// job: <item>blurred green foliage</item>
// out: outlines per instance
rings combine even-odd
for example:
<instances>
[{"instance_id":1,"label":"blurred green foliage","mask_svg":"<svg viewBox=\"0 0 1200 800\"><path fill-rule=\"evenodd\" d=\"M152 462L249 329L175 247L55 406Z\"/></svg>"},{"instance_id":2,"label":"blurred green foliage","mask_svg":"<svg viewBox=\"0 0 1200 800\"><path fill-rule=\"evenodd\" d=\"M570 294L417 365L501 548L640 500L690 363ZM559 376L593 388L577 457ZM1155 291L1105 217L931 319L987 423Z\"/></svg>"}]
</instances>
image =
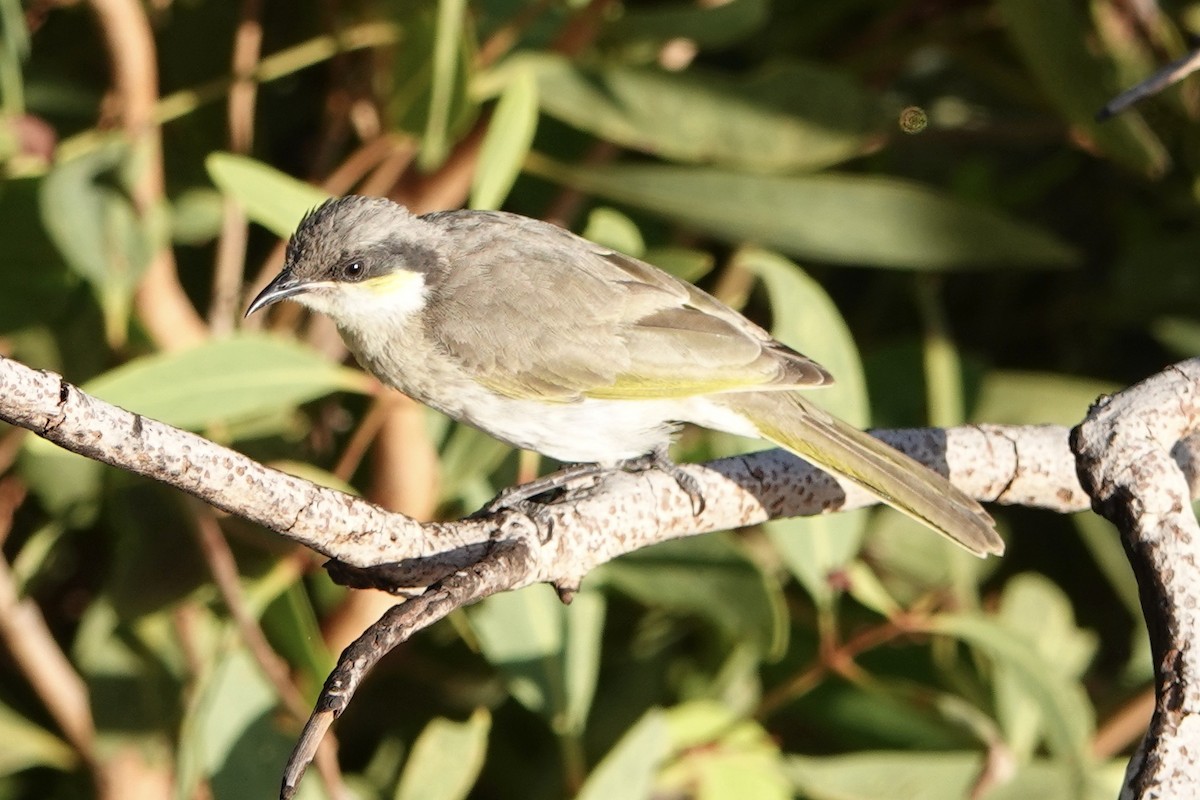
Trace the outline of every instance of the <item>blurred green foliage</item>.
<instances>
[{"instance_id":1,"label":"blurred green foliage","mask_svg":"<svg viewBox=\"0 0 1200 800\"><path fill-rule=\"evenodd\" d=\"M278 267L277 243L322 196L356 187L409 200L554 215L587 235L699 282L830 366L842 382L827 403L855 423L900 426L969 421L1073 424L1094 397L1200 351L1199 93L1190 82L1100 125L1091 116L1110 96L1180 52L1200 5L1081 2L910 0L659 0L348 0L344 2L163 0L145 4L158 56L162 155L114 121L123 110L95 3L0 2L0 238L0 352L52 370L127 408L196 430L311 478L370 491L381 460L341 469L373 391L317 324L280 313L273 337L241 330L180 350L149 322L136 292L157 251L170 246L185 295L217 334L245 308L214 301L215 265L231 208L253 221L240 270L248 283ZM998 510L1010 549L1004 560L975 561L888 511L865 511L671 543L604 565L567 608L544 586L490 599L417 636L379 667L336 728L349 796L367 798L853 798L1113 798L1138 730L1111 721L1122 704L1149 691L1149 664L1136 590L1113 530L1093 516ZM197 508L172 492L0 429L0 486L24 495L4 543L6 583L35 603L87 691L101 766L134 749L145 774L165 776L155 797L270 797L299 724L244 643L196 545ZM333 659L320 628L345 608L347 593L280 541L233 519L219 521L237 558L245 603L309 703ZM30 681L30 663L0 650L0 800L94 796L88 765ZM425 416L442 475L426 505L449 517L474 509L517 475L517 457L485 435ZM262 22L249 152L230 145L228 79L240 15ZM680 448L689 459L737 451L745 443L689 431ZM166 196L147 200L140 187L161 156ZM304 798L330 796L315 769L301 787Z\"/></svg>"}]
</instances>

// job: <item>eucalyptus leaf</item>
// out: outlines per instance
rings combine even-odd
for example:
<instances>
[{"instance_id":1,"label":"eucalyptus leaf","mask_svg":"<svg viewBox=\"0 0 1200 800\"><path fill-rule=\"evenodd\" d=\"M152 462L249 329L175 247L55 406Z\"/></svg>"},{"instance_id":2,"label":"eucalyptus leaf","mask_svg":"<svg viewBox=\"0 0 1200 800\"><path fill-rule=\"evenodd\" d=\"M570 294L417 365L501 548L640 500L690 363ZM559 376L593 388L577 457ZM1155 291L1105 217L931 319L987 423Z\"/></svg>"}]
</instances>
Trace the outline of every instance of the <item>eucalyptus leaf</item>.
<instances>
[{"instance_id":1,"label":"eucalyptus leaf","mask_svg":"<svg viewBox=\"0 0 1200 800\"><path fill-rule=\"evenodd\" d=\"M612 63L589 68L554 54L523 54L511 60L508 69L532 71L537 77L539 102L546 114L608 141L679 162L720 165L762 172L815 170L861 155L877 142L883 117L877 101L848 73L826 67L796 63L782 63L744 79L697 67L682 72Z\"/></svg>"},{"instance_id":2,"label":"eucalyptus leaf","mask_svg":"<svg viewBox=\"0 0 1200 800\"><path fill-rule=\"evenodd\" d=\"M391 59L391 82L380 95L388 99L385 111L389 122L396 128L422 137L421 166L426 169L438 167L448 152L448 147L470 124L477 113L477 106L467 90L473 79L476 59L474 34L469 17L464 12L465 0L439 0L435 3L392 3L389 8L395 22L402 29L403 45L398 48Z\"/></svg>"},{"instance_id":3,"label":"eucalyptus leaf","mask_svg":"<svg viewBox=\"0 0 1200 800\"><path fill-rule=\"evenodd\" d=\"M1101 396L1115 391L1120 387L1113 383L1084 377L1057 374L994 370L985 375L971 419L975 421L997 424L1056 424L1073 427L1085 417L1090 406Z\"/></svg>"},{"instance_id":4,"label":"eucalyptus leaf","mask_svg":"<svg viewBox=\"0 0 1200 800\"><path fill-rule=\"evenodd\" d=\"M1006 269L1074 266L1079 259L1075 251L1044 230L985 207L968 204L929 187L899 178L830 173L798 176L755 175L711 168L624 164L573 167L532 153L525 168L534 174L616 201L646 209L704 232L736 243L751 241L792 255L838 264L935 271L1002 267Z\"/></svg>"},{"instance_id":5,"label":"eucalyptus leaf","mask_svg":"<svg viewBox=\"0 0 1200 800\"><path fill-rule=\"evenodd\" d=\"M787 639L786 616L780 587L740 550L728 534L711 534L684 541L670 541L628 554L597 569L590 578L595 582L623 593L651 607L694 616L709 621L728 641L744 641L767 657L776 657L784 651Z\"/></svg>"},{"instance_id":6,"label":"eucalyptus leaf","mask_svg":"<svg viewBox=\"0 0 1200 800\"><path fill-rule=\"evenodd\" d=\"M516 70L503 90L497 103L481 148L478 165L473 175L469 206L473 209L497 209L502 206L518 176L533 142L538 120L538 88L534 77L528 70Z\"/></svg>"},{"instance_id":7,"label":"eucalyptus leaf","mask_svg":"<svg viewBox=\"0 0 1200 800\"><path fill-rule=\"evenodd\" d=\"M605 608L603 597L592 591L579 592L570 605L564 605L548 585L540 584L493 596L469 611L471 623L486 659L506 675L513 696L530 710L544 715L556 733L577 736L583 731L595 688L600 658L599 651Z\"/></svg>"},{"instance_id":8,"label":"eucalyptus leaf","mask_svg":"<svg viewBox=\"0 0 1200 800\"><path fill-rule=\"evenodd\" d=\"M0 750L0 778L36 767L49 767L61 770L69 770L75 767L78 757L72 748L56 736L17 713L4 703L0 703L0 740L6 743Z\"/></svg>"},{"instance_id":9,"label":"eucalyptus leaf","mask_svg":"<svg viewBox=\"0 0 1200 800\"><path fill-rule=\"evenodd\" d=\"M1000 621L977 614L954 614L935 617L929 627L930 632L953 637L985 653L1008 669L1022 691L1035 700L1041 710L1046 738L1051 751L1081 780L1091 763L1091 738L1094 727L1094 712L1081 685L1053 667L1052 663L1023 637L1013 633Z\"/></svg>"},{"instance_id":10,"label":"eucalyptus leaf","mask_svg":"<svg viewBox=\"0 0 1200 800\"><path fill-rule=\"evenodd\" d=\"M972 796L984 766L984 755L973 752L926 753L877 751L850 755L824 756L787 756L786 769L800 795L811 800L960 800ZM986 793L987 800L1023 800L1027 798L1061 798L1081 796L1091 800L1107 800L1119 793L1123 765L1116 762L1089 776L1081 792L1077 778L1061 762L1041 759L1020 768L1015 775L1001 781Z\"/></svg>"},{"instance_id":11,"label":"eucalyptus leaf","mask_svg":"<svg viewBox=\"0 0 1200 800\"><path fill-rule=\"evenodd\" d=\"M698 700L669 709L667 717L676 751L687 755L671 762L659 780L664 794L694 793L695 797L716 800L732 800L749 797L765 800L785 800L792 796L778 745L758 722L741 716L715 702Z\"/></svg>"},{"instance_id":12,"label":"eucalyptus leaf","mask_svg":"<svg viewBox=\"0 0 1200 800\"><path fill-rule=\"evenodd\" d=\"M1112 84L1113 65L1096 54L1090 44L1096 38L1080 7L1072 3L1043 3L1038 0L997 0L995 5L1007 33L1041 89L1069 121L1083 131L1088 139L1125 164L1148 174L1157 175L1165 171L1170 162L1166 148L1136 111L1127 111L1102 123L1096 122L1095 115L1120 88Z\"/></svg>"},{"instance_id":13,"label":"eucalyptus leaf","mask_svg":"<svg viewBox=\"0 0 1200 800\"><path fill-rule=\"evenodd\" d=\"M1014 634L1026 640L1044 660L1047 666L1068 679L1078 679L1095 653L1097 646L1096 635L1077 628L1069 599L1048 579L1032 573L1025 573L1012 577L1005 586L997 616ZM1005 732L1005 739L1020 760L1030 760L1039 744L1043 721L1043 712L1037 697L1025 690L1026 679L1002 658L996 662L995 683L997 716ZM1029 624L1036 619L1037 625Z\"/></svg>"},{"instance_id":14,"label":"eucalyptus leaf","mask_svg":"<svg viewBox=\"0 0 1200 800\"><path fill-rule=\"evenodd\" d=\"M602 246L636 258L643 258L646 246L640 231L635 223L626 215L615 209L602 206L594 209L589 213L586 225L582 233L583 237Z\"/></svg>"},{"instance_id":15,"label":"eucalyptus leaf","mask_svg":"<svg viewBox=\"0 0 1200 800\"><path fill-rule=\"evenodd\" d=\"M837 382L814 393L815 401L860 428L869 422L869 404L862 365L850 331L833 302L820 286L797 265L774 253L754 248L744 248L735 255L733 264L751 271L761 279L770 299L774 322L772 333L779 340L805 353L824 366L835 376ZM858 552L871 513L867 510L831 515L774 520L764 526L771 541L792 573L819 604L828 605L835 599L830 577L843 569Z\"/></svg>"},{"instance_id":16,"label":"eucalyptus leaf","mask_svg":"<svg viewBox=\"0 0 1200 800\"><path fill-rule=\"evenodd\" d=\"M82 387L86 392L127 409L178 427L194 430L304 403L335 391L368 392L370 382L359 372L330 362L311 349L289 341L267 336L246 334L207 342L193 348L142 357L95 378Z\"/></svg>"},{"instance_id":17,"label":"eucalyptus leaf","mask_svg":"<svg viewBox=\"0 0 1200 800\"><path fill-rule=\"evenodd\" d=\"M465 800L478 777L486 756L488 736L491 726L491 717L487 710L479 708L465 721L460 723L443 718L432 719L415 741L396 790L395 800Z\"/></svg>"},{"instance_id":18,"label":"eucalyptus leaf","mask_svg":"<svg viewBox=\"0 0 1200 800\"><path fill-rule=\"evenodd\" d=\"M248 157L230 153L217 152L209 155L204 161L210 177L223 194L236 200L242 207L249 219L261 225L281 238L288 238L306 213L329 198L329 193L298 180L264 163Z\"/></svg>"},{"instance_id":19,"label":"eucalyptus leaf","mask_svg":"<svg viewBox=\"0 0 1200 800\"><path fill-rule=\"evenodd\" d=\"M165 217L160 209L137 209L130 197L130 189L142 155L124 139L113 138L55 166L41 183L40 206L43 225L70 268L90 284L104 311L109 341L116 342L123 340L134 289L166 235Z\"/></svg>"},{"instance_id":20,"label":"eucalyptus leaf","mask_svg":"<svg viewBox=\"0 0 1200 800\"><path fill-rule=\"evenodd\" d=\"M726 47L741 41L763 27L769 16L769 0L731 0L718 4L700 4L673 2L654 4L648 7L627 5L620 16L606 26L602 34L601 43L611 45L627 45L643 43L657 47L669 40L684 38L705 49Z\"/></svg>"},{"instance_id":21,"label":"eucalyptus leaf","mask_svg":"<svg viewBox=\"0 0 1200 800\"><path fill-rule=\"evenodd\" d=\"M668 756L670 742L667 725L661 709L650 709L633 725L594 769L577 796L575 800L636 800L640 798L650 798L659 766Z\"/></svg>"}]
</instances>

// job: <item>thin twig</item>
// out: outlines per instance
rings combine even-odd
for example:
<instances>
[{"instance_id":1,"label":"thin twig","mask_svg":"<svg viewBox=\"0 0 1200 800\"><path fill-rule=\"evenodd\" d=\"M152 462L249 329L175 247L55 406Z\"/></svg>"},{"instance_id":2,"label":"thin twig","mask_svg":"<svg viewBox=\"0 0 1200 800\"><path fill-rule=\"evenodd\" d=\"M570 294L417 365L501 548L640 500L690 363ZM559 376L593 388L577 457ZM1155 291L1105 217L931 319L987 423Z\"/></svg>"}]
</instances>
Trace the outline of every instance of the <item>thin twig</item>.
<instances>
[{"instance_id":1,"label":"thin twig","mask_svg":"<svg viewBox=\"0 0 1200 800\"><path fill-rule=\"evenodd\" d=\"M199 503L193 503L196 536L216 586L238 629L241 639L291 715L298 720L306 719L308 710L303 696L293 681L286 661L275 652L249 608L242 590L239 571L233 554L211 510ZM338 765L336 739L329 737L321 743L320 750L316 753L317 765L327 792L336 800L342 800L349 797Z\"/></svg>"},{"instance_id":2,"label":"thin twig","mask_svg":"<svg viewBox=\"0 0 1200 800\"><path fill-rule=\"evenodd\" d=\"M153 213L166 202L160 132L153 116L158 96L158 76L153 33L140 0L89 0L103 31L113 69L113 83L124 129L143 158L132 191L134 205L143 216ZM179 281L174 258L169 246L164 243L153 256L135 294L135 305L138 315L157 345L164 350L189 346L204 340L208 334L207 328L191 303Z\"/></svg>"},{"instance_id":3,"label":"thin twig","mask_svg":"<svg viewBox=\"0 0 1200 800\"><path fill-rule=\"evenodd\" d=\"M262 0L242 0L232 55L232 71L234 82L230 89L227 104L227 115L230 152L244 155L251 152L253 144L254 119L257 85L252 76L261 52L262 32L261 20ZM217 245L208 321L213 334L218 336L232 334L238 317L248 237L248 223L241 205L233 197L227 196L223 199L222 225Z\"/></svg>"}]
</instances>

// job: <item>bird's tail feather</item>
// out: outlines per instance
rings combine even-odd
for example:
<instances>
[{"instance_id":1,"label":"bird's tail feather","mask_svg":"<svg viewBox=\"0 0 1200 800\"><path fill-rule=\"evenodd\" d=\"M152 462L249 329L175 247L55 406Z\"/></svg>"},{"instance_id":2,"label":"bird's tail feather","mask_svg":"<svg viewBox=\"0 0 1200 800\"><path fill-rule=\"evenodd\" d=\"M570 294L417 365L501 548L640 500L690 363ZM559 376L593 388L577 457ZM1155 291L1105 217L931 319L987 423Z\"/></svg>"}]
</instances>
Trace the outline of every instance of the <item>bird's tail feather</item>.
<instances>
[{"instance_id":1,"label":"bird's tail feather","mask_svg":"<svg viewBox=\"0 0 1200 800\"><path fill-rule=\"evenodd\" d=\"M947 537L978 556L1003 553L1004 543L995 530L993 520L976 501L954 486L944 477L877 439L809 404L796 392L777 391L722 394L718 402L747 417L765 438L824 470L857 484L889 505Z\"/></svg>"}]
</instances>

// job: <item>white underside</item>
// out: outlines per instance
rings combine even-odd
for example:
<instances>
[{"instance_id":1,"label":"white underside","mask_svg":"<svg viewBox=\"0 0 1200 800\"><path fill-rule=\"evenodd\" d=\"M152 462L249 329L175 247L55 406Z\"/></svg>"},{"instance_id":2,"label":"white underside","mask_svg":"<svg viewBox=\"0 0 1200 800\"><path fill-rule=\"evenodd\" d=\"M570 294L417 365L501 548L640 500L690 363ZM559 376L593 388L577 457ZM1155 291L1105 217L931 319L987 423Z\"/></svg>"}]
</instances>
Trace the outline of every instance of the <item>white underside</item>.
<instances>
[{"instance_id":1,"label":"white underside","mask_svg":"<svg viewBox=\"0 0 1200 800\"><path fill-rule=\"evenodd\" d=\"M657 400L621 400L587 399L578 402L547 404L501 397L490 393L475 398L461 414L461 419L514 446L539 452L564 462L595 462L607 465L638 457L669 444L678 424L685 422L746 437L759 438L759 432L746 418L704 398Z\"/></svg>"}]
</instances>

